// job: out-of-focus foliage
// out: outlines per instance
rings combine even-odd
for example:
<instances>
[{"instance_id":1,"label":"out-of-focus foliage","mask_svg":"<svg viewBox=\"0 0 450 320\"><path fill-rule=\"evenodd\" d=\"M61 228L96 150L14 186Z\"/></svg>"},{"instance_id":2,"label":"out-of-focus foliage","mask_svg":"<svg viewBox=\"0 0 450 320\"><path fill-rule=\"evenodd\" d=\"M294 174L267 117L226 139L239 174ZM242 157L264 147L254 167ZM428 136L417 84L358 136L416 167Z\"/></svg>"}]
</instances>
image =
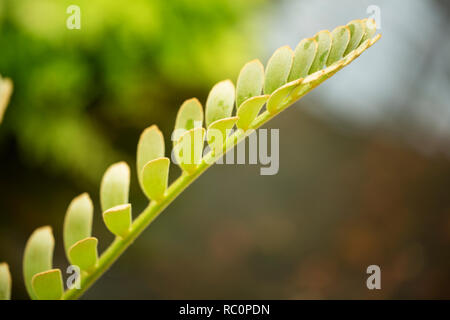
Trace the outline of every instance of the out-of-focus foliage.
<instances>
[{"instance_id":1,"label":"out-of-focus foliage","mask_svg":"<svg viewBox=\"0 0 450 320\"><path fill-rule=\"evenodd\" d=\"M111 144L117 141L116 134L102 127L109 124L115 128L141 128L151 122L157 122L167 115L167 105L179 106L172 92L197 92L210 85L214 79L232 76L240 65L252 56L256 47L250 34L251 24L248 17L263 5L264 0L239 1L219 0L171 0L135 0L132 5L126 0L81 0L76 3L81 8L81 30L69 30L66 26L67 8L74 1L48 0L26 0L16 1L0 0L0 71L15 81L17 94L11 102L14 106L7 111L0 137L0 141L7 134L15 135L23 156L30 163L46 163L46 167L70 172L93 181L99 178L101 172L112 160L125 157L120 150L114 149Z\"/></svg>"},{"instance_id":2,"label":"out-of-focus foliage","mask_svg":"<svg viewBox=\"0 0 450 320\"><path fill-rule=\"evenodd\" d=\"M12 81L9 79L2 79L1 74L0 76L0 123L2 122L3 116L4 113L9 102L10 97L12 93Z\"/></svg>"}]
</instances>

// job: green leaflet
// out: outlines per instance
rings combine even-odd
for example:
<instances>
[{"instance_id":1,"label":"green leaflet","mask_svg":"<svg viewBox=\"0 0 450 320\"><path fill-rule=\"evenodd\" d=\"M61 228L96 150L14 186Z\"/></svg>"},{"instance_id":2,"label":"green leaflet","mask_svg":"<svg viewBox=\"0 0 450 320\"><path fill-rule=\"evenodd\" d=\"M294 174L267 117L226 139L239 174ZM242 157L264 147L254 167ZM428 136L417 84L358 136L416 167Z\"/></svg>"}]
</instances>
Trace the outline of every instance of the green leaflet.
<instances>
[{"instance_id":1,"label":"green leaflet","mask_svg":"<svg viewBox=\"0 0 450 320\"><path fill-rule=\"evenodd\" d=\"M242 103L248 99L261 94L264 82L264 67L261 62L257 59L251 61L244 65L239 74L237 82L236 91L236 105L238 110Z\"/></svg>"},{"instance_id":2,"label":"green leaflet","mask_svg":"<svg viewBox=\"0 0 450 320\"><path fill-rule=\"evenodd\" d=\"M182 135L188 130L190 130L196 127L202 127L204 115L202 106L198 99L194 98L185 101L181 106L177 114L174 131L172 137L173 142L177 142Z\"/></svg>"},{"instance_id":3,"label":"green leaflet","mask_svg":"<svg viewBox=\"0 0 450 320\"><path fill-rule=\"evenodd\" d=\"M167 158L159 158L148 162L144 167L142 172L143 180L143 190L146 195L149 199L157 202L161 200L164 196L165 192L167 188L169 172L170 160Z\"/></svg>"},{"instance_id":4,"label":"green leaflet","mask_svg":"<svg viewBox=\"0 0 450 320\"><path fill-rule=\"evenodd\" d=\"M144 130L140 137L137 148L137 169L138 179L142 189L142 170L146 163L150 161L164 156L165 150L164 138L161 132L156 125L152 125L152 126Z\"/></svg>"},{"instance_id":5,"label":"green leaflet","mask_svg":"<svg viewBox=\"0 0 450 320\"><path fill-rule=\"evenodd\" d=\"M12 282L8 264L6 263L0 263L0 300L10 300L11 298L11 290Z\"/></svg>"},{"instance_id":6,"label":"green leaflet","mask_svg":"<svg viewBox=\"0 0 450 320\"><path fill-rule=\"evenodd\" d=\"M265 72L264 93L269 94L273 93L276 89L280 87L286 83L290 72L293 61L293 54L292 50L289 46L285 46L276 50L269 60Z\"/></svg>"},{"instance_id":7,"label":"green leaflet","mask_svg":"<svg viewBox=\"0 0 450 320\"><path fill-rule=\"evenodd\" d=\"M32 282L33 276L38 273L50 270L52 267L52 260L54 245L54 239L51 228L47 226L36 229L29 238L26 245L23 260L23 271L26 288L29 295L34 300L38 298L33 289Z\"/></svg>"},{"instance_id":8,"label":"green leaflet","mask_svg":"<svg viewBox=\"0 0 450 320\"><path fill-rule=\"evenodd\" d=\"M230 80L226 80L218 83L212 88L207 98L205 114L206 114L206 126L208 126L213 122L221 119L230 117L232 115L235 98L235 89L233 84Z\"/></svg>"},{"instance_id":9,"label":"green leaflet","mask_svg":"<svg viewBox=\"0 0 450 320\"><path fill-rule=\"evenodd\" d=\"M53 269L36 274L32 279L32 283L33 289L37 299L42 300L59 300L62 298L64 289L63 286L62 275L60 269Z\"/></svg>"},{"instance_id":10,"label":"green leaflet","mask_svg":"<svg viewBox=\"0 0 450 320\"><path fill-rule=\"evenodd\" d=\"M196 170L198 166L202 161L205 132L205 128L196 128L188 131L181 137L174 149L175 154L178 162L181 168L186 172L191 173Z\"/></svg>"},{"instance_id":11,"label":"green leaflet","mask_svg":"<svg viewBox=\"0 0 450 320\"><path fill-rule=\"evenodd\" d=\"M351 34L351 37L347 48L345 52L344 56L348 55L351 51L355 50L359 45L365 33L365 24L363 24L361 20L353 20L346 25L350 28L349 29Z\"/></svg>"},{"instance_id":12,"label":"green leaflet","mask_svg":"<svg viewBox=\"0 0 450 320\"><path fill-rule=\"evenodd\" d=\"M101 204L102 212L112 207L122 204L128 203L129 190L130 178L130 170L128 165L124 162L120 162L110 166L106 171L102 179L100 190L100 200Z\"/></svg>"},{"instance_id":13,"label":"green leaflet","mask_svg":"<svg viewBox=\"0 0 450 320\"><path fill-rule=\"evenodd\" d=\"M218 153L222 151L225 145L225 142L231 131L231 130L236 123L239 117L231 117L229 118L221 119L214 122L208 127L207 134L207 141L214 155Z\"/></svg>"},{"instance_id":14,"label":"green leaflet","mask_svg":"<svg viewBox=\"0 0 450 320\"><path fill-rule=\"evenodd\" d=\"M366 40L371 39L375 35L376 31L376 23L374 19L363 19L362 22L363 23L365 27L365 31L360 44L364 43Z\"/></svg>"},{"instance_id":15,"label":"green leaflet","mask_svg":"<svg viewBox=\"0 0 450 320\"><path fill-rule=\"evenodd\" d=\"M97 252L98 239L94 237L90 237L76 242L69 250L69 260L72 265L78 266L81 270L85 271L89 271L93 269L96 265L98 261L98 250Z\"/></svg>"},{"instance_id":16,"label":"green leaflet","mask_svg":"<svg viewBox=\"0 0 450 320\"><path fill-rule=\"evenodd\" d=\"M317 33L314 37L318 44L318 48L313 62L309 71L309 75L310 74L314 73L324 68L328 59L331 47L331 35L328 30L324 30Z\"/></svg>"},{"instance_id":17,"label":"green leaflet","mask_svg":"<svg viewBox=\"0 0 450 320\"><path fill-rule=\"evenodd\" d=\"M72 245L80 240L84 239L91 236L92 228L93 210L93 205L91 199L87 193L83 193L83 194L73 199L68 208L66 213L64 222L63 231L64 247L67 255L68 255L69 249Z\"/></svg>"},{"instance_id":18,"label":"green leaflet","mask_svg":"<svg viewBox=\"0 0 450 320\"><path fill-rule=\"evenodd\" d=\"M290 93L298 86L302 83L303 79L300 79L290 82L279 88L272 94L268 100L267 105L267 110L269 113L273 114L280 110L288 104L289 104L291 100L290 97Z\"/></svg>"},{"instance_id":19,"label":"green leaflet","mask_svg":"<svg viewBox=\"0 0 450 320\"><path fill-rule=\"evenodd\" d=\"M331 34L332 39L332 43L330 53L328 59L327 66L329 66L342 58L345 52L350 40L350 30L348 26L341 26L334 29Z\"/></svg>"},{"instance_id":20,"label":"green leaflet","mask_svg":"<svg viewBox=\"0 0 450 320\"><path fill-rule=\"evenodd\" d=\"M269 95L264 95L262 96L256 96L249 99L244 102L238 109L237 114L238 120L236 124L238 128L243 129L244 131L250 128L252 123L259 113L263 106L269 98Z\"/></svg>"},{"instance_id":21,"label":"green leaflet","mask_svg":"<svg viewBox=\"0 0 450 320\"><path fill-rule=\"evenodd\" d=\"M313 38L309 38L307 39L303 39L297 46L294 52L294 57L291 71L288 80L290 82L307 76L316 55L318 47L317 41Z\"/></svg>"},{"instance_id":22,"label":"green leaflet","mask_svg":"<svg viewBox=\"0 0 450 320\"><path fill-rule=\"evenodd\" d=\"M119 237L123 238L129 233L131 226L132 219L131 208L131 204L124 204L111 208L107 210L103 213L103 219L106 226L110 232Z\"/></svg>"}]
</instances>

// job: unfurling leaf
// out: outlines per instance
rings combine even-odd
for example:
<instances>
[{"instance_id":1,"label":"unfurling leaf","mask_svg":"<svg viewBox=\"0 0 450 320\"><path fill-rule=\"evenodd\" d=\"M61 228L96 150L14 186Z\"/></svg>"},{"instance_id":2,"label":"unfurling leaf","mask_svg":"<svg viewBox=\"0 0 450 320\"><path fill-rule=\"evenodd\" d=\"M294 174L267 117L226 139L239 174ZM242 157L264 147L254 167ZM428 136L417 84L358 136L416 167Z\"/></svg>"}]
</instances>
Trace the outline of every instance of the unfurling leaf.
<instances>
[{"instance_id":1,"label":"unfurling leaf","mask_svg":"<svg viewBox=\"0 0 450 320\"><path fill-rule=\"evenodd\" d=\"M201 162L203 153L204 140L205 136L205 128L196 128L188 131L179 139L179 141L175 147L174 150L177 160L181 168L185 171L189 173L193 172L198 166Z\"/></svg>"},{"instance_id":2,"label":"unfurling leaf","mask_svg":"<svg viewBox=\"0 0 450 320\"><path fill-rule=\"evenodd\" d=\"M158 158L150 161L144 166L142 174L143 178L143 190L146 195L149 199L157 202L164 198L164 195L167 188L170 162L169 158Z\"/></svg>"},{"instance_id":3,"label":"unfurling leaf","mask_svg":"<svg viewBox=\"0 0 450 320\"><path fill-rule=\"evenodd\" d=\"M350 40L350 30L348 26L341 26L334 29L331 34L332 39L332 43L330 53L328 59L327 66L328 66L336 62L342 58L345 52Z\"/></svg>"},{"instance_id":4,"label":"unfurling leaf","mask_svg":"<svg viewBox=\"0 0 450 320\"><path fill-rule=\"evenodd\" d=\"M140 137L137 148L137 171L138 179L142 189L142 170L146 163L157 158L164 157L165 147L164 138L161 132L156 125L154 125L144 130Z\"/></svg>"},{"instance_id":5,"label":"unfurling leaf","mask_svg":"<svg viewBox=\"0 0 450 320\"><path fill-rule=\"evenodd\" d=\"M29 295L33 300L38 298L34 292L32 284L32 279L35 274L50 270L52 267L52 260L54 245L54 239L51 228L47 226L36 229L29 238L26 245L23 260L23 267L24 279L27 291Z\"/></svg>"},{"instance_id":6,"label":"unfurling leaf","mask_svg":"<svg viewBox=\"0 0 450 320\"><path fill-rule=\"evenodd\" d=\"M350 39L349 43L345 52L344 56L348 55L351 51L355 50L360 44L363 37L365 33L365 24L360 20L354 20L346 24L349 28L351 36Z\"/></svg>"},{"instance_id":7,"label":"unfurling leaf","mask_svg":"<svg viewBox=\"0 0 450 320\"><path fill-rule=\"evenodd\" d=\"M65 251L68 257L69 249L74 243L91 236L92 229L93 211L93 205L88 193L84 193L79 196L73 199L68 208L65 217L63 229L63 235Z\"/></svg>"},{"instance_id":8,"label":"unfurling leaf","mask_svg":"<svg viewBox=\"0 0 450 320\"><path fill-rule=\"evenodd\" d=\"M309 38L301 41L297 46L294 52L294 57L292 66L288 80L290 82L307 76L316 55L318 47L317 41L313 38Z\"/></svg>"},{"instance_id":9,"label":"unfurling leaf","mask_svg":"<svg viewBox=\"0 0 450 320\"><path fill-rule=\"evenodd\" d=\"M206 120L206 126L209 126L213 122L221 119L230 117L232 115L235 98L235 89L233 84L230 80L226 80L218 83L212 88L208 96L206 104L205 116Z\"/></svg>"},{"instance_id":10,"label":"unfurling leaf","mask_svg":"<svg viewBox=\"0 0 450 320\"><path fill-rule=\"evenodd\" d=\"M292 49L288 46L284 46L276 50L269 60L265 72L264 93L269 94L273 93L276 89L280 87L286 83L292 66L293 60L293 53Z\"/></svg>"},{"instance_id":11,"label":"unfurling leaf","mask_svg":"<svg viewBox=\"0 0 450 320\"><path fill-rule=\"evenodd\" d=\"M130 170L128 164L124 162L120 162L110 166L106 171L102 179L100 190L100 197L102 212L108 209L118 205L128 203L129 190L130 178Z\"/></svg>"},{"instance_id":12,"label":"unfurling leaf","mask_svg":"<svg viewBox=\"0 0 450 320\"><path fill-rule=\"evenodd\" d=\"M236 123L239 117L231 117L223 119L213 122L208 128L207 133L207 141L214 155L215 154L222 151L224 146L225 146L225 142L231 130Z\"/></svg>"},{"instance_id":13,"label":"unfurling leaf","mask_svg":"<svg viewBox=\"0 0 450 320\"><path fill-rule=\"evenodd\" d=\"M125 237L129 232L131 225L132 219L131 208L131 204L124 204L111 208L107 210L103 213L103 219L106 226L110 232L119 237Z\"/></svg>"},{"instance_id":14,"label":"unfurling leaf","mask_svg":"<svg viewBox=\"0 0 450 320\"><path fill-rule=\"evenodd\" d=\"M64 289L63 290L63 286L62 275L60 269L54 269L46 271L34 275L32 279L32 287L37 299L42 300L59 300L62 298Z\"/></svg>"},{"instance_id":15,"label":"unfurling leaf","mask_svg":"<svg viewBox=\"0 0 450 320\"><path fill-rule=\"evenodd\" d=\"M11 290L12 282L8 264L6 263L0 263L0 300L10 300L11 298Z\"/></svg>"},{"instance_id":16,"label":"unfurling leaf","mask_svg":"<svg viewBox=\"0 0 450 320\"><path fill-rule=\"evenodd\" d=\"M277 89L269 98L267 104L267 111L272 114L273 114L280 110L285 106L291 102L290 95L293 90L301 84L303 79L297 79L299 80L292 81Z\"/></svg>"},{"instance_id":17,"label":"unfurling leaf","mask_svg":"<svg viewBox=\"0 0 450 320\"><path fill-rule=\"evenodd\" d=\"M187 130L191 130L195 127L202 127L203 121L203 109L201 103L196 98L192 98L185 101L181 106L177 114L174 131L172 136L172 140L176 143L179 139Z\"/></svg>"},{"instance_id":18,"label":"unfurling leaf","mask_svg":"<svg viewBox=\"0 0 450 320\"><path fill-rule=\"evenodd\" d=\"M90 237L76 242L69 250L69 260L72 265L78 266L81 270L85 271L89 271L96 266L98 259L98 252L97 248L98 244L98 239L94 237Z\"/></svg>"},{"instance_id":19,"label":"unfurling leaf","mask_svg":"<svg viewBox=\"0 0 450 320\"><path fill-rule=\"evenodd\" d=\"M248 99L261 94L264 82L264 67L261 62L257 59L251 61L244 65L239 74L236 87L236 105L238 110L242 103Z\"/></svg>"},{"instance_id":20,"label":"unfurling leaf","mask_svg":"<svg viewBox=\"0 0 450 320\"><path fill-rule=\"evenodd\" d=\"M314 73L324 68L326 65L330 51L332 42L330 33L328 30L324 30L317 33L314 37L318 44L318 47L315 58L309 71L309 75L310 74Z\"/></svg>"},{"instance_id":21,"label":"unfurling leaf","mask_svg":"<svg viewBox=\"0 0 450 320\"><path fill-rule=\"evenodd\" d=\"M269 99L269 95L265 95L261 96L256 96L246 100L238 109L237 114L238 120L236 124L238 128L242 129L245 131L250 128L252 123L258 115L264 104Z\"/></svg>"}]
</instances>

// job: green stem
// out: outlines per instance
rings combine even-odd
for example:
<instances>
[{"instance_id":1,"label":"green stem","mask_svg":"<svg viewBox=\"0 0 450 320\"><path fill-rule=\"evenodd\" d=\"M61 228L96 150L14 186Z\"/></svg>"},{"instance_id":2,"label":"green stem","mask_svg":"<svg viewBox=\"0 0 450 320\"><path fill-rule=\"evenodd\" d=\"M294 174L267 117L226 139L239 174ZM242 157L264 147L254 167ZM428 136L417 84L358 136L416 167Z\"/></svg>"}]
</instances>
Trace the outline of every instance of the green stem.
<instances>
[{"instance_id":1,"label":"green stem","mask_svg":"<svg viewBox=\"0 0 450 320\"><path fill-rule=\"evenodd\" d=\"M238 130L227 139L233 142L222 153L215 156L210 152L205 156L202 162L193 173L183 172L181 176L170 185L163 200L158 202L152 201L135 220L132 225L128 234L124 238L117 237L100 257L96 268L89 273L81 276L80 289L74 288L66 290L63 296L63 300L67 300L76 299L83 295L86 290L104 273L108 270L111 266L120 256L136 239L159 215L170 203L174 200L193 182L204 172L219 158L238 143L247 137L253 130L248 130L245 132L241 130ZM271 114L266 111L256 118L252 129L256 129L271 119L277 114Z\"/></svg>"}]
</instances>

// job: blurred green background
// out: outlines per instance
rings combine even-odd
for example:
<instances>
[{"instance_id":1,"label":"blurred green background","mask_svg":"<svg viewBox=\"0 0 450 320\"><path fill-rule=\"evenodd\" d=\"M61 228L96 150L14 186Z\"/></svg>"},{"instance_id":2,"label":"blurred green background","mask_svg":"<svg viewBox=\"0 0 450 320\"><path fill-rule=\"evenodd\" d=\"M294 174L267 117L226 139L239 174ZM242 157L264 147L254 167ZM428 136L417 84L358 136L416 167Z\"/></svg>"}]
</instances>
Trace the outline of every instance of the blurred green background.
<instances>
[{"instance_id":1,"label":"blurred green background","mask_svg":"<svg viewBox=\"0 0 450 320\"><path fill-rule=\"evenodd\" d=\"M183 193L84 297L88 299L252 298L259 299L333 298L450 298L450 99L448 91L450 79L449 3L445 1L363 1L251 0L243 1L221 0L115 0L0 0L0 74L14 80L14 92L0 128L0 260L9 262L13 275L13 299L27 298L21 275L21 260L25 242L33 230L42 225L52 225L57 242L54 264L66 268L62 242L62 224L66 208L72 198L86 190L97 203L93 234L100 238L101 251L113 240L101 221L98 199L99 182L105 169L115 161L126 160L134 171L135 149L140 132L149 125L158 124L168 142L178 108L184 100L196 96L204 103L211 85L227 77L235 81L242 64L257 57L265 63L275 48L288 44L294 47L303 37L370 15L366 8L376 4L380 9L382 40L355 62L268 125L280 129L280 172L274 176L260 176L258 166L240 165L215 166ZM373 263L382 267L382 290L372 292L366 288L366 268ZM81 30L66 29L67 7L73 3L81 7ZM130 197L135 215L147 205L133 175ZM171 180L177 177L179 169L172 167Z\"/></svg>"}]
</instances>

